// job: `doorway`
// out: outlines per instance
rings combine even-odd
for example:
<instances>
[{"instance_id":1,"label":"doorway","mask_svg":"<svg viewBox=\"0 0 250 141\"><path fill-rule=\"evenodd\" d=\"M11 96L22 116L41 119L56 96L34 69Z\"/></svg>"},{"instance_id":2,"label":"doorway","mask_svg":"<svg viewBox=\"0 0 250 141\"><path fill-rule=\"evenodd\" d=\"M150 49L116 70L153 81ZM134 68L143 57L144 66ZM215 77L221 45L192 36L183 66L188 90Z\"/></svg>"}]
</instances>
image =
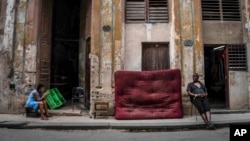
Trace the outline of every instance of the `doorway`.
<instances>
[{"instance_id":1,"label":"doorway","mask_svg":"<svg viewBox=\"0 0 250 141\"><path fill-rule=\"evenodd\" d=\"M72 1L66 0L53 0L52 23L52 37L51 50L50 83L50 88L56 87L60 90L64 97L67 99L71 98L71 94L72 88L79 85L78 79L79 57L79 40L80 32L79 34L80 28L80 6L81 0L76 0Z\"/></svg>"},{"instance_id":2,"label":"doorway","mask_svg":"<svg viewBox=\"0 0 250 141\"><path fill-rule=\"evenodd\" d=\"M204 53L205 73L205 84L208 92L208 96L211 104L211 107L217 109L222 109L227 108L228 85L227 78L228 74L227 65L227 51L225 47L225 45L204 45Z\"/></svg>"}]
</instances>

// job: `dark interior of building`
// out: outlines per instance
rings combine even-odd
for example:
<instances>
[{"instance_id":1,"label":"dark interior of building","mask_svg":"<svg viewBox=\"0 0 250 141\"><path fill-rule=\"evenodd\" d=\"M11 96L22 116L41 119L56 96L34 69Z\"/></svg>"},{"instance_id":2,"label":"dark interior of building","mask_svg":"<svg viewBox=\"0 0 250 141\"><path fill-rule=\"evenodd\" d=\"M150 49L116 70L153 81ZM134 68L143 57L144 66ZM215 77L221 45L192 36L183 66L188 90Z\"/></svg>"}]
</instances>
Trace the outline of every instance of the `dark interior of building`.
<instances>
[{"instance_id":1,"label":"dark interior of building","mask_svg":"<svg viewBox=\"0 0 250 141\"><path fill-rule=\"evenodd\" d=\"M78 72L79 40L79 34L80 12L80 0L68 1L70 0L53 0L53 10L52 37L51 60L51 88L56 87L59 89L66 99L71 98L71 92L73 87L78 86Z\"/></svg>"},{"instance_id":2,"label":"dark interior of building","mask_svg":"<svg viewBox=\"0 0 250 141\"><path fill-rule=\"evenodd\" d=\"M217 47L218 46L213 46L211 47L206 47L204 48L204 52L205 72L205 84L208 91L209 98L211 105L215 107L216 108L225 108L226 99L225 97L226 91L225 73L225 61L224 63L225 55L225 51L222 47L222 49L214 50L215 47Z\"/></svg>"}]
</instances>

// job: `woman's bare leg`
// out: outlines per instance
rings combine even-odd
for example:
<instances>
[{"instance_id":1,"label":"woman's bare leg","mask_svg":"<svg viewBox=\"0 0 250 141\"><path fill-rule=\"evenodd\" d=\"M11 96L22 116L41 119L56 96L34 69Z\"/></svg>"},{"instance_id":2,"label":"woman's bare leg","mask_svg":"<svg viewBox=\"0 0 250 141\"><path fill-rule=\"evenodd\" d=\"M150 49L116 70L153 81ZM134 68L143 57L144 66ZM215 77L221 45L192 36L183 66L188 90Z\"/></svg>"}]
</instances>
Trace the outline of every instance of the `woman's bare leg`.
<instances>
[{"instance_id":1,"label":"woman's bare leg","mask_svg":"<svg viewBox=\"0 0 250 141\"><path fill-rule=\"evenodd\" d=\"M48 119L44 114L44 103L43 102L39 102L39 106L41 117L42 120L48 120Z\"/></svg>"},{"instance_id":2,"label":"woman's bare leg","mask_svg":"<svg viewBox=\"0 0 250 141\"><path fill-rule=\"evenodd\" d=\"M205 123L206 124L208 124L209 121L208 120L206 117L207 116L203 113L202 115L201 113L201 116L203 120Z\"/></svg>"},{"instance_id":3,"label":"woman's bare leg","mask_svg":"<svg viewBox=\"0 0 250 141\"><path fill-rule=\"evenodd\" d=\"M43 101L45 112L45 116L50 117L52 116L48 113L48 109L47 102L45 101Z\"/></svg>"},{"instance_id":4,"label":"woman's bare leg","mask_svg":"<svg viewBox=\"0 0 250 141\"><path fill-rule=\"evenodd\" d=\"M210 111L208 111L204 114L206 114L206 119L207 117L208 124L211 124L211 116Z\"/></svg>"}]
</instances>

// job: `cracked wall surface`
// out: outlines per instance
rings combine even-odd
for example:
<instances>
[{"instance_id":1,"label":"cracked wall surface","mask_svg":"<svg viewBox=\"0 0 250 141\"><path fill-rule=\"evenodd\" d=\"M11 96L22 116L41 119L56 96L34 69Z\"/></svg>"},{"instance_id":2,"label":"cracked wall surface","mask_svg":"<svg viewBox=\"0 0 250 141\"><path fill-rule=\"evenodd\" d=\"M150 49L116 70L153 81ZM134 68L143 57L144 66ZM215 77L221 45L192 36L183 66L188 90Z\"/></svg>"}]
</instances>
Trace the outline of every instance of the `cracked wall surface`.
<instances>
[{"instance_id":1,"label":"cracked wall surface","mask_svg":"<svg viewBox=\"0 0 250 141\"><path fill-rule=\"evenodd\" d=\"M91 8L82 13L90 13L85 17L89 23L82 20L81 27L80 52L79 56L80 60L80 72L79 76L80 84L84 85L85 81L84 76L85 71L84 69L86 40L91 36L91 50L89 56L91 62L90 85L91 88L90 93L90 103L93 104L94 100L99 100L101 99L109 101L111 114L114 114L114 72L121 69L130 70L141 70L141 42L169 42L170 60L170 68L180 68L182 73L182 82L183 106L186 114L188 111L190 103L185 90L188 82L192 80L192 72L198 72L201 76L201 81L204 81L204 57L203 44L244 43L249 48L250 43L249 36L250 21L249 17L250 7L250 2L247 0L242 0L242 22L226 22L202 21L201 13L200 0L169 0L169 23L161 24L126 24L124 18L124 0L94 0L91 4ZM1 4L0 31L0 113L17 112L21 112L28 92L36 85L37 73L37 69L36 58L39 21L38 19L39 0L2 0L6 3ZM242 85L239 87L235 83L231 85L230 91L244 89L244 98L248 99L240 107L234 106L243 101L242 99L236 100L232 99L231 107L235 109L244 108L249 108L250 102L250 84L249 71L250 67L248 67L248 72L231 72L230 77L233 81L235 76L240 78L235 79L237 83L243 81L249 85ZM187 47L182 43L186 40L193 40L193 45ZM15 84L15 90L9 90L9 83ZM248 61L250 54L250 49L248 49ZM91 113L94 106L91 106ZM231 94L232 98L236 95ZM250 66L250 60L247 65Z\"/></svg>"},{"instance_id":2,"label":"cracked wall surface","mask_svg":"<svg viewBox=\"0 0 250 141\"><path fill-rule=\"evenodd\" d=\"M36 37L32 34L36 34L33 26L33 30L31 30L34 19L37 15L28 10L33 9L38 0L33 1L21 0L6 0L6 14L4 30L3 41L0 47L0 56L1 60L0 65L1 70L0 73L0 104L1 105L0 113L18 113L23 112L23 107L28 93L35 85L36 78L35 74L36 70ZM15 89L9 89L10 84L15 84ZM33 17L33 20L30 18ZM26 22L29 21L29 23Z\"/></svg>"}]
</instances>

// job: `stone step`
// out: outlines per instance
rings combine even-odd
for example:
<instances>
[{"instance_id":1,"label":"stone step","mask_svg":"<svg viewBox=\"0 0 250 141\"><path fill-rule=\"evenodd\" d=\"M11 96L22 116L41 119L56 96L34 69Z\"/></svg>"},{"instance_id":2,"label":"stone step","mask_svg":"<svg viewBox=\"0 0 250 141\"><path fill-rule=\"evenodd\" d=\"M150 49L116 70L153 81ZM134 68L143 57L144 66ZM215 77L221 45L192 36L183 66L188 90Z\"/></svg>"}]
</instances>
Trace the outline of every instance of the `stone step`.
<instances>
[{"instance_id":1,"label":"stone step","mask_svg":"<svg viewBox=\"0 0 250 141\"><path fill-rule=\"evenodd\" d=\"M245 109L241 110L236 110L222 109L211 109L211 113L214 114L230 114L245 113L250 113L250 110L247 109L243 110Z\"/></svg>"},{"instance_id":2,"label":"stone step","mask_svg":"<svg viewBox=\"0 0 250 141\"><path fill-rule=\"evenodd\" d=\"M58 109L56 110L49 110L49 113L54 116L82 116L82 110L78 110L78 109L73 111L72 109L66 109L68 110L64 109Z\"/></svg>"}]
</instances>

